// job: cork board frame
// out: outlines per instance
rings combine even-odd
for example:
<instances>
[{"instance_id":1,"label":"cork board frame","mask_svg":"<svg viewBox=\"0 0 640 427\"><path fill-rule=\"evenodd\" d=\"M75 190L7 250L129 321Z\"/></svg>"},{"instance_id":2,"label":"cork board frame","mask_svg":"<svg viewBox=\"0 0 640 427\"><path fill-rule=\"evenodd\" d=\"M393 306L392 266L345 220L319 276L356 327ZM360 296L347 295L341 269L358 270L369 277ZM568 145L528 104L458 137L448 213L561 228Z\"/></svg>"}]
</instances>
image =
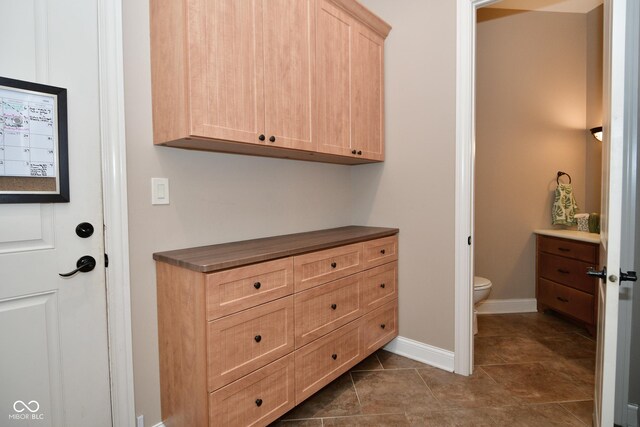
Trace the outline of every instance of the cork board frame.
<instances>
[{"instance_id":1,"label":"cork board frame","mask_svg":"<svg viewBox=\"0 0 640 427\"><path fill-rule=\"evenodd\" d=\"M0 77L0 203L65 203L70 201L69 186L68 151L67 96L67 89L24 81Z\"/></svg>"}]
</instances>

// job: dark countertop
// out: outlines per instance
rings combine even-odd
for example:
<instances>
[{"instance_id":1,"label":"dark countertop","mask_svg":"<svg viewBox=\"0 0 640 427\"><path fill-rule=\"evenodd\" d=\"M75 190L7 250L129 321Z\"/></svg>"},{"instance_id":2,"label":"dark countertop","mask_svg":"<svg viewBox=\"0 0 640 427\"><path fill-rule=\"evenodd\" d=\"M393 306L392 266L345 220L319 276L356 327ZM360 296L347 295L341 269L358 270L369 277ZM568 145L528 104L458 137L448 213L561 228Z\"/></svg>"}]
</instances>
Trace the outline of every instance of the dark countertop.
<instances>
[{"instance_id":1,"label":"dark countertop","mask_svg":"<svg viewBox=\"0 0 640 427\"><path fill-rule=\"evenodd\" d=\"M285 235L243 241L154 253L154 260L200 272L207 273L226 269L314 251L395 235L400 231L396 228L369 227L363 226L348 226L337 228Z\"/></svg>"}]
</instances>

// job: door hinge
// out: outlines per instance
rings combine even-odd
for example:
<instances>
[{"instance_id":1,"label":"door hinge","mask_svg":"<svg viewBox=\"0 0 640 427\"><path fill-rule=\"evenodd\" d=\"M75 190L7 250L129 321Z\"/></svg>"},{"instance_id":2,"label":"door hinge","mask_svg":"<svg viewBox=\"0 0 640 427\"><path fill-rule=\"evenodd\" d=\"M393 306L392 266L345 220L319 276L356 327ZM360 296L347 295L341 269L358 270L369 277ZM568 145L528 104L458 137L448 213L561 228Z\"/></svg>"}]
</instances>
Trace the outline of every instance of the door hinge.
<instances>
[{"instance_id":1,"label":"door hinge","mask_svg":"<svg viewBox=\"0 0 640 427\"><path fill-rule=\"evenodd\" d=\"M109 267L109 259L108 254L105 253L104 256L104 262L105 268Z\"/></svg>"}]
</instances>

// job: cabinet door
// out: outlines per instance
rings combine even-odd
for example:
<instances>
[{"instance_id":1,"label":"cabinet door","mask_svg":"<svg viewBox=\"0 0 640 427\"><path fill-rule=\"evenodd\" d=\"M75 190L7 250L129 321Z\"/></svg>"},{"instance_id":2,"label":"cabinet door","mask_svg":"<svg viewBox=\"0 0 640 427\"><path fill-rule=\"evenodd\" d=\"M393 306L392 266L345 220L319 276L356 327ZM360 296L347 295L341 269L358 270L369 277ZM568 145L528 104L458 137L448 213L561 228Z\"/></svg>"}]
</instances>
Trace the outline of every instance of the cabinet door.
<instances>
[{"instance_id":1,"label":"cabinet door","mask_svg":"<svg viewBox=\"0 0 640 427\"><path fill-rule=\"evenodd\" d=\"M317 89L316 93L317 107L317 131L318 151L327 153L352 156L351 80L351 52L355 21L345 13L327 0L319 0L317 14L316 73Z\"/></svg>"},{"instance_id":2,"label":"cabinet door","mask_svg":"<svg viewBox=\"0 0 640 427\"><path fill-rule=\"evenodd\" d=\"M263 0L262 5L263 10L265 117L266 144L275 146L308 150L315 150L316 144L313 138L313 124L312 97L314 85L315 39L315 12L313 0Z\"/></svg>"},{"instance_id":3,"label":"cabinet door","mask_svg":"<svg viewBox=\"0 0 640 427\"><path fill-rule=\"evenodd\" d=\"M262 143L257 137L264 132L264 104L262 26L262 0L190 0L189 5L189 52L191 116L191 134L195 136L251 143Z\"/></svg>"},{"instance_id":4,"label":"cabinet door","mask_svg":"<svg viewBox=\"0 0 640 427\"><path fill-rule=\"evenodd\" d=\"M354 37L352 56L352 115L353 125L352 144L354 148L362 151L362 157L375 160L384 160L384 145L383 141L384 133L383 98L384 91L383 86L383 39L367 28L358 23Z\"/></svg>"}]
</instances>

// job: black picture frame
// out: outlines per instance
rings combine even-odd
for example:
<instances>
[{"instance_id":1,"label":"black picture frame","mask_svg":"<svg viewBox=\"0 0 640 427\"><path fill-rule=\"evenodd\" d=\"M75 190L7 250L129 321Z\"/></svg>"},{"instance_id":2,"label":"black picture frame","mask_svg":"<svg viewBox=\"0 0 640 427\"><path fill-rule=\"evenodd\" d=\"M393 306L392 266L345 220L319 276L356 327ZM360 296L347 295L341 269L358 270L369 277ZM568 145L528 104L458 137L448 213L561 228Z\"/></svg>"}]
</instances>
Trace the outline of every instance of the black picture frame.
<instances>
[{"instance_id":1,"label":"black picture frame","mask_svg":"<svg viewBox=\"0 0 640 427\"><path fill-rule=\"evenodd\" d=\"M57 142L55 145L56 153L56 187L55 191L29 190L19 190L13 191L0 189L0 203L66 203L70 202L68 154L67 89L48 85L2 77L0 77L0 89L19 92L28 92L36 94L43 94L55 97L54 120L56 127ZM4 113L0 108L0 119L4 121ZM0 130L4 129L4 122L1 126ZM31 177L24 177L28 181Z\"/></svg>"}]
</instances>

